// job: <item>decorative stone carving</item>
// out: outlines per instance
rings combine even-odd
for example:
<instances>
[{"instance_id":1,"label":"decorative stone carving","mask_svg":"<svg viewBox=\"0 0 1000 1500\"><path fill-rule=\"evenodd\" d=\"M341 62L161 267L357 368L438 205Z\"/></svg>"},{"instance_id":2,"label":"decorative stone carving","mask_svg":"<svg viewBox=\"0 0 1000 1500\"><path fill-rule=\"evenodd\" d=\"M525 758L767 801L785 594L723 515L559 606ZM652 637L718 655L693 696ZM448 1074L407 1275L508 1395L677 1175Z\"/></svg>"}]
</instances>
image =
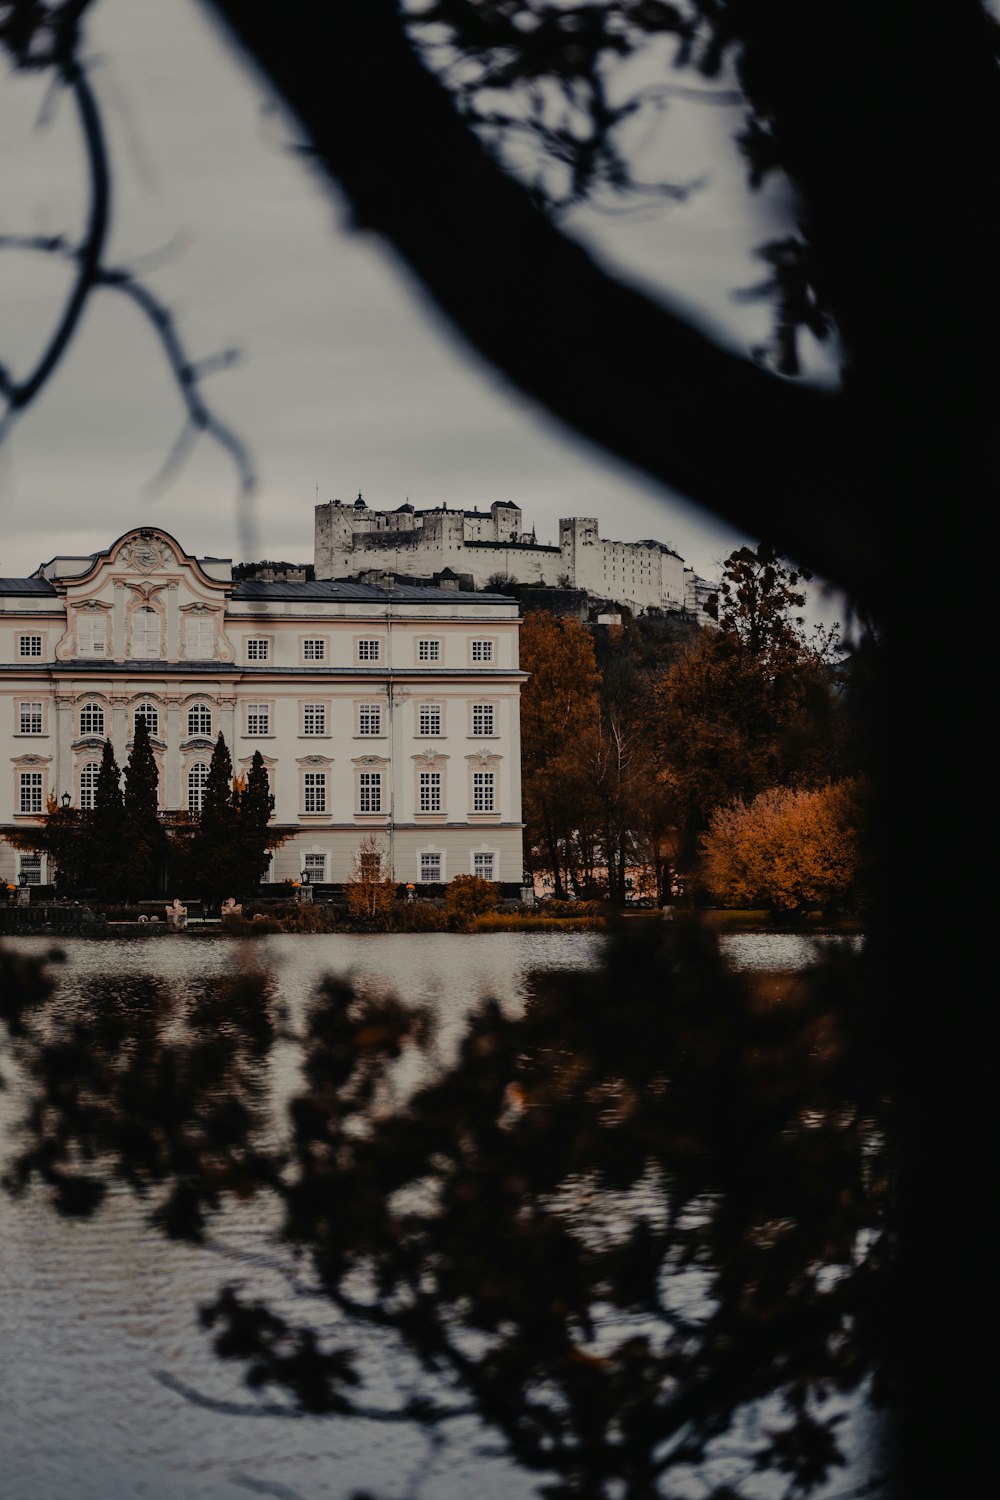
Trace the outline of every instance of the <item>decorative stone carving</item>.
<instances>
[{"instance_id":1,"label":"decorative stone carving","mask_svg":"<svg viewBox=\"0 0 1000 1500\"><path fill-rule=\"evenodd\" d=\"M174 558L170 548L150 529L143 528L128 539L119 551L118 561L138 572L148 575L157 569L173 562Z\"/></svg>"}]
</instances>

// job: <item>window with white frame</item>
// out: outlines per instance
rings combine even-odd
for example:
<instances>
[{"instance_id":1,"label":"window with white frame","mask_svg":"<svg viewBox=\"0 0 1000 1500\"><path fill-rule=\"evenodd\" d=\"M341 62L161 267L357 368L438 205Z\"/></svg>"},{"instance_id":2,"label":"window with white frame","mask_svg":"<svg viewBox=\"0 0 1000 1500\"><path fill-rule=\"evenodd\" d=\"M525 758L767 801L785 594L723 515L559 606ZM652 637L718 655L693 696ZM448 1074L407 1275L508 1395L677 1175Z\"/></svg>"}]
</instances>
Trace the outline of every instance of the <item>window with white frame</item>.
<instances>
[{"instance_id":1,"label":"window with white frame","mask_svg":"<svg viewBox=\"0 0 1000 1500\"><path fill-rule=\"evenodd\" d=\"M80 809L86 811L92 811L96 805L96 797L100 766L97 761L90 761L83 765L80 772Z\"/></svg>"},{"instance_id":2,"label":"window with white frame","mask_svg":"<svg viewBox=\"0 0 1000 1500\"><path fill-rule=\"evenodd\" d=\"M359 772L359 812L364 813L381 813L382 776L380 772Z\"/></svg>"},{"instance_id":3,"label":"window with white frame","mask_svg":"<svg viewBox=\"0 0 1000 1500\"><path fill-rule=\"evenodd\" d=\"M246 710L247 736L270 736L270 705L266 703L248 703Z\"/></svg>"},{"instance_id":4,"label":"window with white frame","mask_svg":"<svg viewBox=\"0 0 1000 1500\"><path fill-rule=\"evenodd\" d=\"M488 639L476 639L471 641L471 658L473 662L493 662L493 641Z\"/></svg>"},{"instance_id":5,"label":"window with white frame","mask_svg":"<svg viewBox=\"0 0 1000 1500\"><path fill-rule=\"evenodd\" d=\"M38 635L21 635L18 639L18 656L22 658L40 658L42 654L42 637Z\"/></svg>"},{"instance_id":6,"label":"window with white frame","mask_svg":"<svg viewBox=\"0 0 1000 1500\"><path fill-rule=\"evenodd\" d=\"M423 639L418 642L418 660L422 662L427 661L438 661L440 658L440 641L435 639Z\"/></svg>"},{"instance_id":7,"label":"window with white frame","mask_svg":"<svg viewBox=\"0 0 1000 1500\"><path fill-rule=\"evenodd\" d=\"M303 868L308 876L310 884L324 883L326 876L326 857L324 853L307 852L304 856Z\"/></svg>"},{"instance_id":8,"label":"window with white frame","mask_svg":"<svg viewBox=\"0 0 1000 1500\"><path fill-rule=\"evenodd\" d=\"M77 615L77 639L79 655L83 657L103 657L107 655L107 621L104 612Z\"/></svg>"},{"instance_id":9,"label":"window with white frame","mask_svg":"<svg viewBox=\"0 0 1000 1500\"><path fill-rule=\"evenodd\" d=\"M187 732L189 736L211 736L212 724L212 717L210 708L204 704L196 704L189 709L187 719Z\"/></svg>"},{"instance_id":10,"label":"window with white frame","mask_svg":"<svg viewBox=\"0 0 1000 1500\"><path fill-rule=\"evenodd\" d=\"M422 813L436 813L441 811L442 801L442 776L440 772L432 771L421 771L419 775L419 793L418 810Z\"/></svg>"},{"instance_id":11,"label":"window with white frame","mask_svg":"<svg viewBox=\"0 0 1000 1500\"><path fill-rule=\"evenodd\" d=\"M137 706L134 716L134 721L137 727L139 719L144 719L149 737L159 737L159 711L155 704L145 700Z\"/></svg>"},{"instance_id":12,"label":"window with white frame","mask_svg":"<svg viewBox=\"0 0 1000 1500\"><path fill-rule=\"evenodd\" d=\"M305 703L302 710L303 718L303 734L307 736L326 736L326 703Z\"/></svg>"},{"instance_id":13,"label":"window with white frame","mask_svg":"<svg viewBox=\"0 0 1000 1500\"><path fill-rule=\"evenodd\" d=\"M473 854L473 873L476 877L490 882L494 881L495 857L494 852L478 852Z\"/></svg>"},{"instance_id":14,"label":"window with white frame","mask_svg":"<svg viewBox=\"0 0 1000 1500\"><path fill-rule=\"evenodd\" d=\"M19 811L23 814L38 814L42 812L43 801L42 797L43 781L42 773L38 771L22 771L19 776Z\"/></svg>"},{"instance_id":15,"label":"window with white frame","mask_svg":"<svg viewBox=\"0 0 1000 1500\"><path fill-rule=\"evenodd\" d=\"M442 857L440 853L420 853L420 873L419 878L422 883L439 883L442 878Z\"/></svg>"},{"instance_id":16,"label":"window with white frame","mask_svg":"<svg viewBox=\"0 0 1000 1500\"><path fill-rule=\"evenodd\" d=\"M215 649L214 630L214 621L211 615L196 614L185 616L185 654L188 659L212 659Z\"/></svg>"},{"instance_id":17,"label":"window with white frame","mask_svg":"<svg viewBox=\"0 0 1000 1500\"><path fill-rule=\"evenodd\" d=\"M22 701L19 705L19 734L41 734L43 726L43 711L41 701Z\"/></svg>"},{"instance_id":18,"label":"window with white frame","mask_svg":"<svg viewBox=\"0 0 1000 1500\"><path fill-rule=\"evenodd\" d=\"M494 705L490 703L473 703L472 708L472 736L493 737L495 730Z\"/></svg>"},{"instance_id":19,"label":"window with white frame","mask_svg":"<svg viewBox=\"0 0 1000 1500\"><path fill-rule=\"evenodd\" d=\"M327 776L325 772L310 771L303 774L303 808L306 813L326 813L326 798Z\"/></svg>"},{"instance_id":20,"label":"window with white frame","mask_svg":"<svg viewBox=\"0 0 1000 1500\"><path fill-rule=\"evenodd\" d=\"M375 662L380 660L380 639L359 639L357 643L357 660L364 662Z\"/></svg>"},{"instance_id":21,"label":"window with white frame","mask_svg":"<svg viewBox=\"0 0 1000 1500\"><path fill-rule=\"evenodd\" d=\"M103 735L105 727L105 716L103 708L98 703L90 702L83 705L80 712L80 735Z\"/></svg>"},{"instance_id":22,"label":"window with white frame","mask_svg":"<svg viewBox=\"0 0 1000 1500\"><path fill-rule=\"evenodd\" d=\"M490 771L473 772L473 813L489 813L494 811L495 803L495 774Z\"/></svg>"},{"instance_id":23,"label":"window with white frame","mask_svg":"<svg viewBox=\"0 0 1000 1500\"><path fill-rule=\"evenodd\" d=\"M270 651L269 652L270 642L267 638L251 638L246 641L246 656L248 661L265 661L269 659Z\"/></svg>"},{"instance_id":24,"label":"window with white frame","mask_svg":"<svg viewBox=\"0 0 1000 1500\"><path fill-rule=\"evenodd\" d=\"M360 736L381 736L381 705L377 703L370 704L360 704L358 708L358 732Z\"/></svg>"},{"instance_id":25,"label":"window with white frame","mask_svg":"<svg viewBox=\"0 0 1000 1500\"><path fill-rule=\"evenodd\" d=\"M441 706L437 704L420 704L418 711L418 734L422 736L440 736L442 731L442 723Z\"/></svg>"},{"instance_id":26,"label":"window with white frame","mask_svg":"<svg viewBox=\"0 0 1000 1500\"><path fill-rule=\"evenodd\" d=\"M205 790L209 775L209 765L205 762L196 762L188 769L188 812L199 813L203 810Z\"/></svg>"},{"instance_id":27,"label":"window with white frame","mask_svg":"<svg viewBox=\"0 0 1000 1500\"><path fill-rule=\"evenodd\" d=\"M324 638L315 638L313 639L305 639L302 644L303 661L324 661L326 656L326 642ZM316 856L322 859L324 856Z\"/></svg>"},{"instance_id":28,"label":"window with white frame","mask_svg":"<svg viewBox=\"0 0 1000 1500\"><path fill-rule=\"evenodd\" d=\"M146 606L135 609L132 618L132 659L158 659L161 654L161 625L159 613L151 607Z\"/></svg>"},{"instance_id":29,"label":"window with white frame","mask_svg":"<svg viewBox=\"0 0 1000 1500\"><path fill-rule=\"evenodd\" d=\"M40 885L42 877L42 856L40 852L22 852L19 857L18 868L19 881L23 875L25 885Z\"/></svg>"}]
</instances>

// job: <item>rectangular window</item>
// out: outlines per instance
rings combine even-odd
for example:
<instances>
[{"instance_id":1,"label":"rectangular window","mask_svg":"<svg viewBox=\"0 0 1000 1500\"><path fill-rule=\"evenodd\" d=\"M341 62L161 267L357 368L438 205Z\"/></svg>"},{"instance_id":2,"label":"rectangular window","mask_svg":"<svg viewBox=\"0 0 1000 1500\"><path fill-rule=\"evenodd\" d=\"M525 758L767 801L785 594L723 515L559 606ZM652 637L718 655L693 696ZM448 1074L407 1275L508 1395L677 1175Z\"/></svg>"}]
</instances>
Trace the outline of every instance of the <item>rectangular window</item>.
<instances>
[{"instance_id":1,"label":"rectangular window","mask_svg":"<svg viewBox=\"0 0 1000 1500\"><path fill-rule=\"evenodd\" d=\"M269 659L269 640L265 638L247 639L246 648L247 661L265 661Z\"/></svg>"},{"instance_id":2,"label":"rectangular window","mask_svg":"<svg viewBox=\"0 0 1000 1500\"><path fill-rule=\"evenodd\" d=\"M19 733L24 734L42 734L42 703L38 701L20 702L19 709Z\"/></svg>"},{"instance_id":3,"label":"rectangular window","mask_svg":"<svg viewBox=\"0 0 1000 1500\"><path fill-rule=\"evenodd\" d=\"M441 736L441 709L439 704L420 704L418 712L418 733L422 736Z\"/></svg>"},{"instance_id":4,"label":"rectangular window","mask_svg":"<svg viewBox=\"0 0 1000 1500\"><path fill-rule=\"evenodd\" d=\"M441 855L437 853L420 853L420 881L424 883L440 883L442 874Z\"/></svg>"},{"instance_id":5,"label":"rectangular window","mask_svg":"<svg viewBox=\"0 0 1000 1500\"><path fill-rule=\"evenodd\" d=\"M303 735L325 736L326 732L326 705L322 703L308 703L303 706Z\"/></svg>"},{"instance_id":6,"label":"rectangular window","mask_svg":"<svg viewBox=\"0 0 1000 1500\"><path fill-rule=\"evenodd\" d=\"M23 635L18 638L18 655L22 658L40 658L42 654L42 637L38 635Z\"/></svg>"},{"instance_id":7,"label":"rectangular window","mask_svg":"<svg viewBox=\"0 0 1000 1500\"><path fill-rule=\"evenodd\" d=\"M214 656L214 623L212 617L197 615L185 618L185 653L188 659L208 660Z\"/></svg>"},{"instance_id":8,"label":"rectangular window","mask_svg":"<svg viewBox=\"0 0 1000 1500\"><path fill-rule=\"evenodd\" d=\"M27 885L41 885L42 868L41 867L42 857L40 852L25 852L20 855L18 867L19 878L23 874Z\"/></svg>"},{"instance_id":9,"label":"rectangular window","mask_svg":"<svg viewBox=\"0 0 1000 1500\"><path fill-rule=\"evenodd\" d=\"M363 813L381 813L381 772L360 772L359 777L359 811Z\"/></svg>"},{"instance_id":10,"label":"rectangular window","mask_svg":"<svg viewBox=\"0 0 1000 1500\"><path fill-rule=\"evenodd\" d=\"M476 877L492 882L494 878L494 853L475 853L473 857L473 872Z\"/></svg>"},{"instance_id":11,"label":"rectangular window","mask_svg":"<svg viewBox=\"0 0 1000 1500\"><path fill-rule=\"evenodd\" d=\"M305 853L303 869L308 873L310 884L318 884L325 881L326 857L323 853Z\"/></svg>"},{"instance_id":12,"label":"rectangular window","mask_svg":"<svg viewBox=\"0 0 1000 1500\"><path fill-rule=\"evenodd\" d=\"M381 736L381 704L360 704L358 711L358 732L360 736Z\"/></svg>"},{"instance_id":13,"label":"rectangular window","mask_svg":"<svg viewBox=\"0 0 1000 1500\"><path fill-rule=\"evenodd\" d=\"M472 705L472 735L490 737L494 735L494 705L480 703Z\"/></svg>"},{"instance_id":14,"label":"rectangular window","mask_svg":"<svg viewBox=\"0 0 1000 1500\"><path fill-rule=\"evenodd\" d=\"M441 784L442 778L440 772L420 772L419 777L419 812L424 813L436 813L441 811Z\"/></svg>"},{"instance_id":15,"label":"rectangular window","mask_svg":"<svg viewBox=\"0 0 1000 1500\"><path fill-rule=\"evenodd\" d=\"M425 661L438 661L440 658L440 641L436 640L420 640L418 643L418 660L422 662Z\"/></svg>"},{"instance_id":16,"label":"rectangular window","mask_svg":"<svg viewBox=\"0 0 1000 1500\"><path fill-rule=\"evenodd\" d=\"M37 771L20 772L19 781L19 811L23 814L40 814L42 810L42 773Z\"/></svg>"},{"instance_id":17,"label":"rectangular window","mask_svg":"<svg viewBox=\"0 0 1000 1500\"><path fill-rule=\"evenodd\" d=\"M321 661L325 659L325 639L320 638L316 639L308 639L303 641L303 661Z\"/></svg>"},{"instance_id":18,"label":"rectangular window","mask_svg":"<svg viewBox=\"0 0 1000 1500\"><path fill-rule=\"evenodd\" d=\"M326 813L326 772L304 772L304 812L309 813Z\"/></svg>"},{"instance_id":19,"label":"rectangular window","mask_svg":"<svg viewBox=\"0 0 1000 1500\"><path fill-rule=\"evenodd\" d=\"M78 616L77 623L77 638L80 657L104 657L107 653L107 631L106 620L103 614L97 615Z\"/></svg>"},{"instance_id":20,"label":"rectangular window","mask_svg":"<svg viewBox=\"0 0 1000 1500\"><path fill-rule=\"evenodd\" d=\"M491 662L493 659L493 644L492 640L473 640L471 644L471 653L473 662Z\"/></svg>"},{"instance_id":21,"label":"rectangular window","mask_svg":"<svg viewBox=\"0 0 1000 1500\"><path fill-rule=\"evenodd\" d=\"M473 772L473 812L480 813L494 812L494 784L495 780L493 772Z\"/></svg>"},{"instance_id":22,"label":"rectangular window","mask_svg":"<svg viewBox=\"0 0 1000 1500\"><path fill-rule=\"evenodd\" d=\"M380 660L380 641L376 639L364 639L357 642L358 661L375 662Z\"/></svg>"},{"instance_id":23,"label":"rectangular window","mask_svg":"<svg viewBox=\"0 0 1000 1500\"><path fill-rule=\"evenodd\" d=\"M268 736L270 732L270 721L269 714L270 704L250 703L247 707L247 736Z\"/></svg>"}]
</instances>

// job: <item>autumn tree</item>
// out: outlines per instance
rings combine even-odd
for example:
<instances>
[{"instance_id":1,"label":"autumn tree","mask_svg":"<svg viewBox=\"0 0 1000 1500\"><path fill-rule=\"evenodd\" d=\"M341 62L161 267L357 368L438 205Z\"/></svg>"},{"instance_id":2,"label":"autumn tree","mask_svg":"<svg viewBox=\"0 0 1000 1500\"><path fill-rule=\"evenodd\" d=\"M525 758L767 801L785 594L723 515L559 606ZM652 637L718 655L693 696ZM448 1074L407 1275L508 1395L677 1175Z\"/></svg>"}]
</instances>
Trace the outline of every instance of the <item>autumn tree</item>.
<instances>
[{"instance_id":1,"label":"autumn tree","mask_svg":"<svg viewBox=\"0 0 1000 1500\"><path fill-rule=\"evenodd\" d=\"M833 640L825 633L807 638L801 617L791 612L804 604L797 572L784 565L768 547L737 549L726 562L717 605L718 627L705 627L655 685L656 732L661 777L672 799L680 860L690 864L713 809L735 798L750 799L771 786L814 785L845 772L842 753L846 738Z\"/></svg>"},{"instance_id":2,"label":"autumn tree","mask_svg":"<svg viewBox=\"0 0 1000 1500\"><path fill-rule=\"evenodd\" d=\"M116 856L121 861L121 876L113 875L113 881L124 880L126 892L134 896L152 895L159 891L166 848L166 839L158 810L158 773L145 717L136 715L132 747L124 771L123 809L120 846Z\"/></svg>"},{"instance_id":3,"label":"autumn tree","mask_svg":"<svg viewBox=\"0 0 1000 1500\"><path fill-rule=\"evenodd\" d=\"M599 712L597 693L598 676L592 641L586 629L574 620L561 621L545 611L530 612L521 623L520 664L530 674L521 694L522 779L526 856L530 869L551 871L556 894L561 897L581 883L579 840L593 818L593 773Z\"/></svg>"},{"instance_id":4,"label":"autumn tree","mask_svg":"<svg viewBox=\"0 0 1000 1500\"><path fill-rule=\"evenodd\" d=\"M352 876L344 888L350 914L356 919L375 926L387 925L397 898L395 885L386 871L385 864L386 855L381 841L376 833L370 832L363 837L352 862Z\"/></svg>"},{"instance_id":5,"label":"autumn tree","mask_svg":"<svg viewBox=\"0 0 1000 1500\"><path fill-rule=\"evenodd\" d=\"M606 874L609 897L620 906L627 900L629 872L638 869L652 871L661 894L665 883L671 800L657 773L656 749L658 740L654 700L651 690L654 679L652 665L661 655L654 645L651 651L631 613L625 612L622 625L596 628L594 632L598 672L598 716L594 738L593 789L601 862Z\"/></svg>"},{"instance_id":6,"label":"autumn tree","mask_svg":"<svg viewBox=\"0 0 1000 1500\"><path fill-rule=\"evenodd\" d=\"M472 874L459 874L449 881L446 890L446 908L450 924L460 929L467 928L475 917L495 911L499 901L499 889L497 884Z\"/></svg>"},{"instance_id":7,"label":"autumn tree","mask_svg":"<svg viewBox=\"0 0 1000 1500\"><path fill-rule=\"evenodd\" d=\"M712 895L729 906L768 906L772 911L788 913L805 909L857 904L862 892L860 886L866 819L862 786L852 780L810 790L774 787L759 794L748 803L737 800L714 811L702 841L701 877Z\"/></svg>"}]
</instances>

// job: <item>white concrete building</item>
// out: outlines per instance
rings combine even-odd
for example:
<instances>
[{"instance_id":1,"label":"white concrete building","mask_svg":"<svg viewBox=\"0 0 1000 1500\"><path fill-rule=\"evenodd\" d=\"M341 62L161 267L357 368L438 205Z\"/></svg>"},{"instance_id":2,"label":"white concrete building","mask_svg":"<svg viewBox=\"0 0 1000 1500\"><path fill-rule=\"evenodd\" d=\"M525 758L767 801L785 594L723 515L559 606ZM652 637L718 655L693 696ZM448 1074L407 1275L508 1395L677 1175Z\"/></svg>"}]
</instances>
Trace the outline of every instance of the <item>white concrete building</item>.
<instances>
[{"instance_id":1,"label":"white concrete building","mask_svg":"<svg viewBox=\"0 0 1000 1500\"><path fill-rule=\"evenodd\" d=\"M658 541L618 542L600 538L596 518L572 518L559 521L559 546L542 545L525 528L520 507L496 501L487 512L447 509L416 510L408 503L391 512L368 509L361 496L350 506L336 500L315 507L315 572L318 579L348 578L373 569L410 576L425 576L448 568L471 576L478 589L499 573L519 583L535 583L584 589L598 598L616 600L637 613L646 609L699 611L695 574L669 546Z\"/></svg>"},{"instance_id":2,"label":"white concrete building","mask_svg":"<svg viewBox=\"0 0 1000 1500\"><path fill-rule=\"evenodd\" d=\"M385 590L362 584L276 580L233 583L230 561L189 556L168 533L150 526L130 532L93 557L56 557L27 579L0 579L0 744L8 769L0 789L0 879L46 879L45 865L1 840L4 828L24 827L45 813L49 797L68 793L75 807L91 806L103 742L110 737L119 766L128 758L137 713L146 717L159 770L162 812L198 810L214 740L221 729L238 771L261 750L276 801L273 823L289 837L273 856L271 880L295 879L305 868L314 882L348 880L362 836L375 831L385 852L385 867L398 882L446 881L463 872L515 883L522 874L520 784L518 623L517 603L501 596L406 586Z\"/></svg>"}]
</instances>

